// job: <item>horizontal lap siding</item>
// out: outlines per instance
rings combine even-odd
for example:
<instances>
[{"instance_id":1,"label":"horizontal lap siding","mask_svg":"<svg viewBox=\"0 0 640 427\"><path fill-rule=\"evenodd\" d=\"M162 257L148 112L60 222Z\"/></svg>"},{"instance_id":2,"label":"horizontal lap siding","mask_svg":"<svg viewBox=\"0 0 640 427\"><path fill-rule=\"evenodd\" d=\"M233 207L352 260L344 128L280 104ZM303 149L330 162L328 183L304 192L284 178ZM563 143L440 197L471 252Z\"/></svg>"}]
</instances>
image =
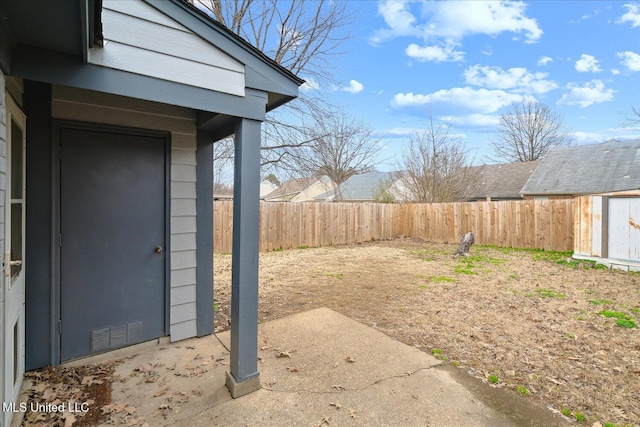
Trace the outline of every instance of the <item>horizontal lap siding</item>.
<instances>
[{"instance_id":1,"label":"horizontal lap siding","mask_svg":"<svg viewBox=\"0 0 640 427\"><path fill-rule=\"evenodd\" d=\"M103 4L102 19L103 24L104 46L90 49L88 62L92 64L203 88L233 95L244 96L244 65L153 8L139 0L105 0Z\"/></svg>"},{"instance_id":2,"label":"horizontal lap siding","mask_svg":"<svg viewBox=\"0 0 640 427\"><path fill-rule=\"evenodd\" d=\"M195 114L188 109L77 89L54 86L53 91L52 109L54 118L167 132L171 132L170 170L170 252L170 334L173 341L193 336L197 334L196 313L196 173L196 135Z\"/></svg>"}]
</instances>

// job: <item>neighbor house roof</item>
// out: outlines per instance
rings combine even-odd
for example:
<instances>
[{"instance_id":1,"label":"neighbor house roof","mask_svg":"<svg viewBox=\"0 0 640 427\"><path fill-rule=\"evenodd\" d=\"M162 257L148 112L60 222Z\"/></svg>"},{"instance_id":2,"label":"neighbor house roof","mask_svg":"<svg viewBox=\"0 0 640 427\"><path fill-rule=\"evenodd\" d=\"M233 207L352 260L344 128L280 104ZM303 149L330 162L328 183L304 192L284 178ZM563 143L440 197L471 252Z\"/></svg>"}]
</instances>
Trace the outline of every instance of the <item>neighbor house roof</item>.
<instances>
[{"instance_id":1,"label":"neighbor house roof","mask_svg":"<svg viewBox=\"0 0 640 427\"><path fill-rule=\"evenodd\" d=\"M367 173L355 175L351 177L340 186L341 195L343 200L374 200L376 191L382 182L396 180L396 172L378 172L376 171ZM315 199L328 200L335 199L334 190L332 190L315 197Z\"/></svg>"},{"instance_id":2,"label":"neighbor house roof","mask_svg":"<svg viewBox=\"0 0 640 427\"><path fill-rule=\"evenodd\" d=\"M516 199L521 198L521 192L522 188L538 166L541 161L537 160L536 161L508 163L506 164L496 164L473 167L477 172L478 176L465 192L465 199L470 200L474 200L490 198L495 199Z\"/></svg>"},{"instance_id":3,"label":"neighbor house roof","mask_svg":"<svg viewBox=\"0 0 640 427\"><path fill-rule=\"evenodd\" d=\"M611 140L604 143L590 145L569 147L557 147L548 152L542 160L540 164L522 189L522 195L571 195L592 194L627 190L640 188L640 139L626 141Z\"/></svg>"},{"instance_id":4,"label":"neighbor house roof","mask_svg":"<svg viewBox=\"0 0 640 427\"><path fill-rule=\"evenodd\" d=\"M300 178L292 179L284 183L278 188L264 197L265 200L283 199L287 199L292 197L299 193L320 179L320 177L306 177Z\"/></svg>"}]
</instances>

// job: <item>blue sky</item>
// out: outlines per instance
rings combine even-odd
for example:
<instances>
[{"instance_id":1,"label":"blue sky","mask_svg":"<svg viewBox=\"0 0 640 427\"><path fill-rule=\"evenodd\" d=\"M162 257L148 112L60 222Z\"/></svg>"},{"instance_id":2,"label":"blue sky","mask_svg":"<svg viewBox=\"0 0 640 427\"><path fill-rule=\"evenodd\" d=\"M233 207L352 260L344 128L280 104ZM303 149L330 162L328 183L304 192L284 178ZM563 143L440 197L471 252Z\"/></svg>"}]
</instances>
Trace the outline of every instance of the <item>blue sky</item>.
<instances>
[{"instance_id":1,"label":"blue sky","mask_svg":"<svg viewBox=\"0 0 640 427\"><path fill-rule=\"evenodd\" d=\"M430 108L435 121L444 120L451 124L451 134L459 136L474 157L476 164L488 162L489 142L494 134L500 114L507 112L513 103L532 98L544 103L563 116L574 144L578 145L605 141L612 138L627 139L640 137L640 128L624 125L625 117L631 110L631 106L640 107L640 2L590 1L484 2L480 1L422 2L353 1L349 6L354 14L353 24L349 28L351 38L339 48L343 53L334 59L334 75L340 83L337 87L320 87L311 80L303 90L317 90L358 118L367 122L385 147L381 156L386 162L380 169L393 169L395 158L406 144L411 133L425 128Z\"/></svg>"}]
</instances>

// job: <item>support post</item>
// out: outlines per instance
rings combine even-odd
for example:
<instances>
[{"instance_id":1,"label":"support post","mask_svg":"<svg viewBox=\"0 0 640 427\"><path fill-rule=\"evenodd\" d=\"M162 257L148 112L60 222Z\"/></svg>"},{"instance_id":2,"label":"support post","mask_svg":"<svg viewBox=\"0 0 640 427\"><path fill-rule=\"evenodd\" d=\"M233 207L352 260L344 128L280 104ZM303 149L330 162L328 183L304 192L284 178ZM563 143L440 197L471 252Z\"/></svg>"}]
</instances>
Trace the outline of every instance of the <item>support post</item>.
<instances>
[{"instance_id":1,"label":"support post","mask_svg":"<svg viewBox=\"0 0 640 427\"><path fill-rule=\"evenodd\" d=\"M214 299L213 282L213 186L213 138L210 133L199 130L197 135L196 168L197 177L196 190L197 202L196 200L197 255L196 282L197 337L205 336L214 332L214 312L213 303Z\"/></svg>"},{"instance_id":2,"label":"support post","mask_svg":"<svg viewBox=\"0 0 640 427\"><path fill-rule=\"evenodd\" d=\"M227 374L226 384L234 399L260 389L259 373L257 367L258 323L258 280L259 214L260 150L261 122L243 118L236 124L235 139L234 191L232 266L231 327L230 370Z\"/></svg>"}]
</instances>

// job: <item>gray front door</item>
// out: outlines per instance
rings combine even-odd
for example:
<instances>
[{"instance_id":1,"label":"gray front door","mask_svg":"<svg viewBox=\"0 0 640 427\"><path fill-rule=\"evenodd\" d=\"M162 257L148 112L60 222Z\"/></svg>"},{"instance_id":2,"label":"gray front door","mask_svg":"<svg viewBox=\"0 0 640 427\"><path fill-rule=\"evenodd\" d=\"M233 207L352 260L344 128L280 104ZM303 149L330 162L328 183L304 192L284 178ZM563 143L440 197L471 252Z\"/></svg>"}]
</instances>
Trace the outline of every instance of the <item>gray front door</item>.
<instances>
[{"instance_id":1,"label":"gray front door","mask_svg":"<svg viewBox=\"0 0 640 427\"><path fill-rule=\"evenodd\" d=\"M60 312L61 326L60 357L63 361L149 340L165 335L166 297L165 279L166 195L166 141L161 137L68 127L60 129Z\"/></svg>"}]
</instances>

